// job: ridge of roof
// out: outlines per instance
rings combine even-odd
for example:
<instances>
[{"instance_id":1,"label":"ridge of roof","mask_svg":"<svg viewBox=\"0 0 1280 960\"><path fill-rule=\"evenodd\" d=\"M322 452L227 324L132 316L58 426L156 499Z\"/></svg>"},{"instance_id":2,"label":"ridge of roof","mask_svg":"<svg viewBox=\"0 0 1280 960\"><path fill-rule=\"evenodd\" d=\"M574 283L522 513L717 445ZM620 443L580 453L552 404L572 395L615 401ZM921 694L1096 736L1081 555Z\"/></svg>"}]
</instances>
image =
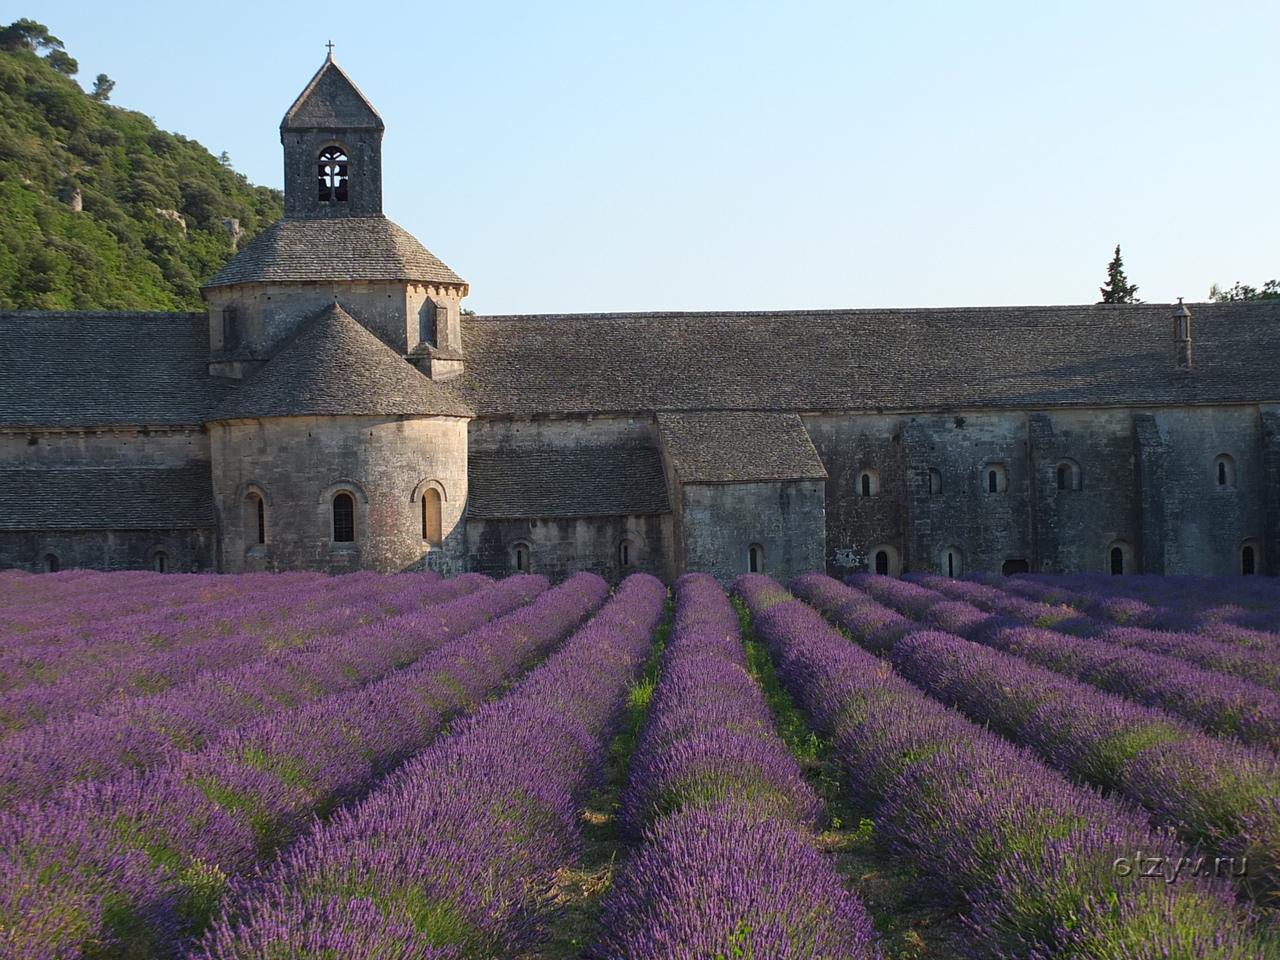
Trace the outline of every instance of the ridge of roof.
<instances>
[{"instance_id":1,"label":"ridge of roof","mask_svg":"<svg viewBox=\"0 0 1280 960\"><path fill-rule=\"evenodd\" d=\"M282 218L264 229L203 286L209 288L254 282L340 281L363 280L398 280L464 285L464 281L403 228L381 214L357 217L323 218Z\"/></svg>"},{"instance_id":2,"label":"ridge of roof","mask_svg":"<svg viewBox=\"0 0 1280 960\"><path fill-rule=\"evenodd\" d=\"M330 51L322 65L286 113L281 123L281 131L326 128L384 130L385 126L379 114L346 73L337 64Z\"/></svg>"},{"instance_id":3,"label":"ridge of roof","mask_svg":"<svg viewBox=\"0 0 1280 960\"><path fill-rule=\"evenodd\" d=\"M217 407L210 420L311 416L362 416L405 415L473 417L472 409L448 390L427 378L352 317L336 301L318 312L254 375Z\"/></svg>"}]
</instances>

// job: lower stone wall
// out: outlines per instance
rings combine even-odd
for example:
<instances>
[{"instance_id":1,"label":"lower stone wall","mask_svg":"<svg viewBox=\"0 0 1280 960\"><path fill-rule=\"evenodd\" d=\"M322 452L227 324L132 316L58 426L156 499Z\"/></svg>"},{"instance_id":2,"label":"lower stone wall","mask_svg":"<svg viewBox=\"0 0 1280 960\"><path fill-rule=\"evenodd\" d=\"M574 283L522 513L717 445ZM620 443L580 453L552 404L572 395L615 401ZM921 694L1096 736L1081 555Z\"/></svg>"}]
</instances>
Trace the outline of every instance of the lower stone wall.
<instances>
[{"instance_id":1,"label":"lower stone wall","mask_svg":"<svg viewBox=\"0 0 1280 960\"><path fill-rule=\"evenodd\" d=\"M48 570L47 556L55 557L59 570L78 568L106 571L157 569L158 557L163 553L165 573L216 573L216 533L210 529L68 531L0 531L0 569L16 568L39 573Z\"/></svg>"},{"instance_id":2,"label":"lower stone wall","mask_svg":"<svg viewBox=\"0 0 1280 960\"><path fill-rule=\"evenodd\" d=\"M581 570L593 572L611 582L616 582L633 573L649 573L669 583L673 580L671 515L522 519L472 519L467 522L470 570L498 577L509 575L517 571L517 548L524 545L528 549L529 573L544 575L557 582ZM622 547L627 540L627 564L623 565Z\"/></svg>"},{"instance_id":3,"label":"lower stone wall","mask_svg":"<svg viewBox=\"0 0 1280 960\"><path fill-rule=\"evenodd\" d=\"M750 570L752 547L758 548L756 571L783 581L800 573L825 570L825 532L824 481L807 480L683 485L681 492L684 523L684 570L708 573L725 583Z\"/></svg>"}]
</instances>

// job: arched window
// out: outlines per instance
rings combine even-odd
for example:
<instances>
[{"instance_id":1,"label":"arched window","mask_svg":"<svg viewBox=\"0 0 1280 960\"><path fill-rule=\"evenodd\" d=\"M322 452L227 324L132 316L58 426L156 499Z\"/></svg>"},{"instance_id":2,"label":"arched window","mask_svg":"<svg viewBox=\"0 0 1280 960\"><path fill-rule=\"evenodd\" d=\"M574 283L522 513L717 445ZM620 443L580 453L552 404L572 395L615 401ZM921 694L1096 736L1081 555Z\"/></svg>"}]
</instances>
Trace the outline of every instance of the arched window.
<instances>
[{"instance_id":1,"label":"arched window","mask_svg":"<svg viewBox=\"0 0 1280 960\"><path fill-rule=\"evenodd\" d=\"M1220 488L1234 488L1236 484L1236 474L1234 458L1227 454L1220 454L1214 460L1214 477L1216 485Z\"/></svg>"},{"instance_id":2,"label":"arched window","mask_svg":"<svg viewBox=\"0 0 1280 960\"><path fill-rule=\"evenodd\" d=\"M764 566L764 554L763 547L758 544L750 544L748 554L748 570L752 573L762 573Z\"/></svg>"},{"instance_id":3,"label":"arched window","mask_svg":"<svg viewBox=\"0 0 1280 960\"><path fill-rule=\"evenodd\" d=\"M422 539L433 545L439 545L442 541L442 521L441 498L438 490L430 487L423 490L421 507L422 517Z\"/></svg>"},{"instance_id":4,"label":"arched window","mask_svg":"<svg viewBox=\"0 0 1280 960\"><path fill-rule=\"evenodd\" d=\"M58 556L53 553L46 553L42 559L44 571L50 573L57 573L60 569L60 562Z\"/></svg>"},{"instance_id":5,"label":"arched window","mask_svg":"<svg viewBox=\"0 0 1280 960\"><path fill-rule=\"evenodd\" d=\"M888 575L890 570L890 560L888 552L884 550L880 550L875 553L875 572L879 575Z\"/></svg>"},{"instance_id":6,"label":"arched window","mask_svg":"<svg viewBox=\"0 0 1280 960\"><path fill-rule=\"evenodd\" d=\"M990 463L984 469L984 487L988 493L1001 493L1007 491L1007 475L1004 465L1000 463Z\"/></svg>"},{"instance_id":7,"label":"arched window","mask_svg":"<svg viewBox=\"0 0 1280 960\"><path fill-rule=\"evenodd\" d=\"M864 472L861 477L861 495L865 497L871 496L871 479L869 475Z\"/></svg>"},{"instance_id":8,"label":"arched window","mask_svg":"<svg viewBox=\"0 0 1280 960\"><path fill-rule=\"evenodd\" d=\"M1112 575L1125 575L1132 572L1132 555L1130 546L1127 542L1120 540L1115 540L1108 547L1106 557L1106 570Z\"/></svg>"},{"instance_id":9,"label":"arched window","mask_svg":"<svg viewBox=\"0 0 1280 960\"><path fill-rule=\"evenodd\" d=\"M940 471L934 468L930 468L928 472L929 478L929 491L930 495L937 495L942 493L942 476Z\"/></svg>"},{"instance_id":10,"label":"arched window","mask_svg":"<svg viewBox=\"0 0 1280 960\"><path fill-rule=\"evenodd\" d=\"M1258 575L1261 559L1261 542L1256 539L1249 539L1242 543L1239 550L1239 570L1242 575Z\"/></svg>"},{"instance_id":11,"label":"arched window","mask_svg":"<svg viewBox=\"0 0 1280 960\"><path fill-rule=\"evenodd\" d=\"M349 164L348 158L343 149L335 145L322 148L317 161L318 179L318 199L322 202L344 202L348 200Z\"/></svg>"},{"instance_id":12,"label":"arched window","mask_svg":"<svg viewBox=\"0 0 1280 960\"><path fill-rule=\"evenodd\" d=\"M157 551L153 557L153 569L159 573L167 573L169 569L169 557L167 553L163 551Z\"/></svg>"},{"instance_id":13,"label":"arched window","mask_svg":"<svg viewBox=\"0 0 1280 960\"><path fill-rule=\"evenodd\" d=\"M1072 491L1081 489L1081 471L1078 462L1065 458L1058 461L1056 466L1057 484L1057 489L1061 491Z\"/></svg>"},{"instance_id":14,"label":"arched window","mask_svg":"<svg viewBox=\"0 0 1280 960\"><path fill-rule=\"evenodd\" d=\"M521 542L514 545L514 556L516 571L522 573L530 573L530 546L526 543Z\"/></svg>"},{"instance_id":15,"label":"arched window","mask_svg":"<svg viewBox=\"0 0 1280 960\"><path fill-rule=\"evenodd\" d=\"M872 468L865 468L860 472L858 484L858 491L861 496L866 497L875 496L879 494L879 479L878 472Z\"/></svg>"},{"instance_id":16,"label":"arched window","mask_svg":"<svg viewBox=\"0 0 1280 960\"><path fill-rule=\"evenodd\" d=\"M249 492L245 499L245 517L246 539L251 545L262 545L266 543L266 518L265 503L262 495L256 492Z\"/></svg>"},{"instance_id":17,"label":"arched window","mask_svg":"<svg viewBox=\"0 0 1280 960\"><path fill-rule=\"evenodd\" d=\"M867 569L875 573L890 576L897 576L900 572L899 553L896 547L887 543L882 543L873 546L867 551L866 558Z\"/></svg>"},{"instance_id":18,"label":"arched window","mask_svg":"<svg viewBox=\"0 0 1280 960\"><path fill-rule=\"evenodd\" d=\"M339 492L334 497L332 503L333 527L333 543L351 543L355 541L355 501L351 494L346 492Z\"/></svg>"},{"instance_id":19,"label":"arched window","mask_svg":"<svg viewBox=\"0 0 1280 960\"><path fill-rule=\"evenodd\" d=\"M629 567L633 564L634 560L633 552L634 548L634 544L632 540L628 539L623 539L619 545L618 552L618 560L619 566L624 568Z\"/></svg>"}]
</instances>

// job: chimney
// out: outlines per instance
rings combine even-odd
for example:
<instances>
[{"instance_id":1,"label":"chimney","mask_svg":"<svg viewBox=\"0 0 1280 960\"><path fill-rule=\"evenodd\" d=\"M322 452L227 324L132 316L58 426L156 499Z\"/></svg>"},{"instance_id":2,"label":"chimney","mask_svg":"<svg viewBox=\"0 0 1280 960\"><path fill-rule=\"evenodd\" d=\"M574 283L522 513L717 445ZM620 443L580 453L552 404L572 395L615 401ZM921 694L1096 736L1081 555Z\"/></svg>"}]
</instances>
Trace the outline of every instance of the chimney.
<instances>
[{"instance_id":1,"label":"chimney","mask_svg":"<svg viewBox=\"0 0 1280 960\"><path fill-rule=\"evenodd\" d=\"M1183 304L1181 296L1173 312L1174 324L1174 332L1176 344L1176 364L1178 369L1184 371L1191 371L1192 361L1191 312L1189 308Z\"/></svg>"}]
</instances>

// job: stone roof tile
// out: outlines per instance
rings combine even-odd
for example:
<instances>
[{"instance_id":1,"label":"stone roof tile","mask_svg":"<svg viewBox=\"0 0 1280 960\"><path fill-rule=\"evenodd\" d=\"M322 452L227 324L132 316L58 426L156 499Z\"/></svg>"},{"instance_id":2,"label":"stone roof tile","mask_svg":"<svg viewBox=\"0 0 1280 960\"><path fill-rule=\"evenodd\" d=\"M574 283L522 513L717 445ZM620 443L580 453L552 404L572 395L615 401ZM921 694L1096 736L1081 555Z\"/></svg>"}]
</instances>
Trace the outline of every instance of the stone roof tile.
<instances>
[{"instance_id":1,"label":"stone roof tile","mask_svg":"<svg viewBox=\"0 0 1280 960\"><path fill-rule=\"evenodd\" d=\"M746 482L825 478L827 473L798 415L785 413L715 411L702 413L664 413L657 416L659 436L679 480L684 483Z\"/></svg>"},{"instance_id":2,"label":"stone roof tile","mask_svg":"<svg viewBox=\"0 0 1280 960\"><path fill-rule=\"evenodd\" d=\"M562 448L558 447L507 448L499 451L471 452L468 464L468 517L479 519L639 515L662 514L670 510L661 456L656 446L631 443L620 445L591 445Z\"/></svg>"},{"instance_id":3,"label":"stone roof tile","mask_svg":"<svg viewBox=\"0 0 1280 960\"><path fill-rule=\"evenodd\" d=\"M384 124L380 116L350 78L336 63L331 53L287 112L281 124L281 131L315 129L326 130L335 128L383 130Z\"/></svg>"},{"instance_id":4,"label":"stone roof tile","mask_svg":"<svg viewBox=\"0 0 1280 960\"><path fill-rule=\"evenodd\" d=\"M343 415L425 415L470 417L472 409L446 388L431 381L334 303L320 311L269 361L216 409L210 419L221 420L244 418Z\"/></svg>"},{"instance_id":5,"label":"stone roof tile","mask_svg":"<svg viewBox=\"0 0 1280 960\"><path fill-rule=\"evenodd\" d=\"M1177 371L1170 304L926 309L495 317L462 317L469 395L481 416L698 410L859 411L1248 402L1280 400L1280 300L1191 305L1194 363L1190 375Z\"/></svg>"},{"instance_id":6,"label":"stone roof tile","mask_svg":"<svg viewBox=\"0 0 1280 960\"><path fill-rule=\"evenodd\" d=\"M215 527L210 464L200 463L177 468L137 468L113 467L58 469L0 469L0 530L98 529L179 529Z\"/></svg>"},{"instance_id":7,"label":"stone roof tile","mask_svg":"<svg viewBox=\"0 0 1280 960\"><path fill-rule=\"evenodd\" d=\"M382 215L373 216L278 220L255 237L206 284L206 288L254 282L317 282L367 280L409 281L461 285L466 283L405 230Z\"/></svg>"},{"instance_id":8,"label":"stone roof tile","mask_svg":"<svg viewBox=\"0 0 1280 960\"><path fill-rule=\"evenodd\" d=\"M224 397L231 384L208 375L208 317L200 313L17 312L0 313L0 427L38 426L189 425L204 423L211 408Z\"/></svg>"}]
</instances>

